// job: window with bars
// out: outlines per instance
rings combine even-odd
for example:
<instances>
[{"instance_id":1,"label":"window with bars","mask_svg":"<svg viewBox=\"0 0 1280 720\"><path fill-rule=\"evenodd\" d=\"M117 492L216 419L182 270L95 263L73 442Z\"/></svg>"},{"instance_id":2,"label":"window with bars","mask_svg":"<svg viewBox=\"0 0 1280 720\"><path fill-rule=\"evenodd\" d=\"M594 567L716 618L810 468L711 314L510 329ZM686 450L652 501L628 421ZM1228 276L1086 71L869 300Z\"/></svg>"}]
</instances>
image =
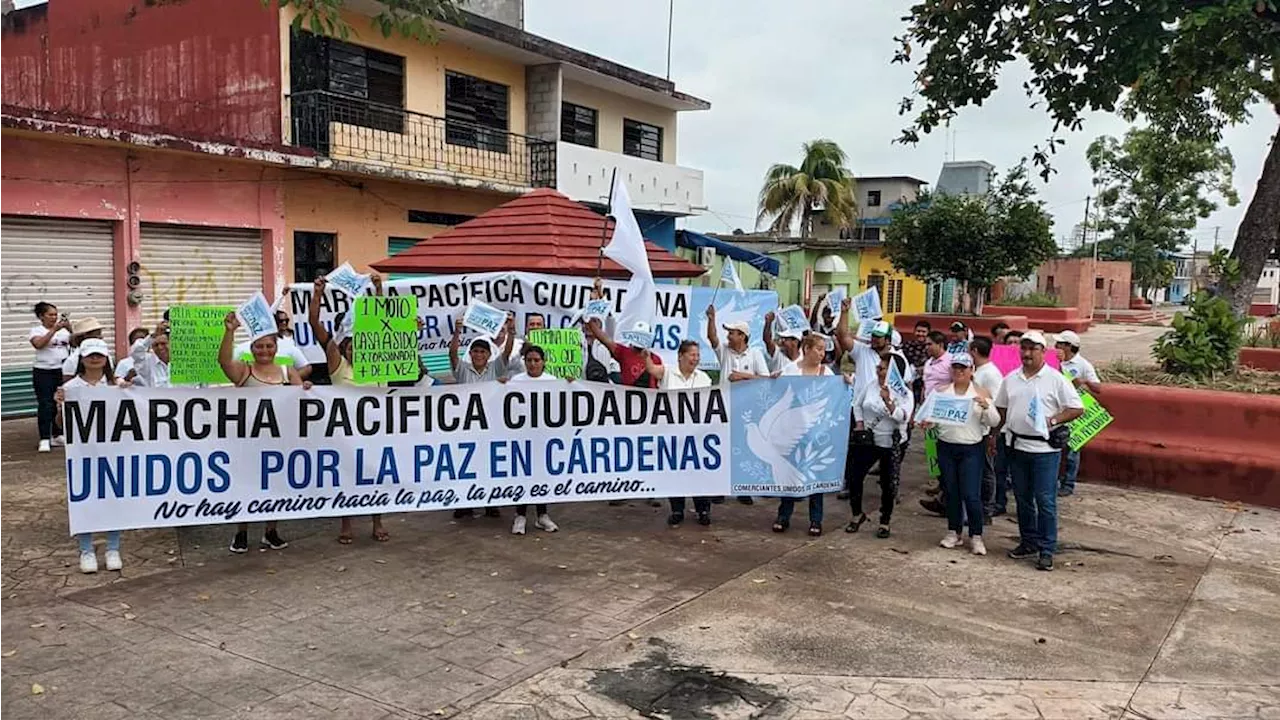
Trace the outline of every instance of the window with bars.
<instances>
[{"instance_id":1,"label":"window with bars","mask_svg":"<svg viewBox=\"0 0 1280 720\"><path fill-rule=\"evenodd\" d=\"M662 128L642 122L624 118L623 137L623 153L627 155L660 162L662 161Z\"/></svg>"},{"instance_id":2,"label":"window with bars","mask_svg":"<svg viewBox=\"0 0 1280 720\"><path fill-rule=\"evenodd\" d=\"M867 192L867 207L877 207L881 205L881 191L877 190L872 190Z\"/></svg>"},{"instance_id":3,"label":"window with bars","mask_svg":"<svg viewBox=\"0 0 1280 720\"><path fill-rule=\"evenodd\" d=\"M453 71L446 71L445 96L446 143L506 154L508 150L509 88L503 85Z\"/></svg>"},{"instance_id":4,"label":"window with bars","mask_svg":"<svg viewBox=\"0 0 1280 720\"><path fill-rule=\"evenodd\" d=\"M885 301L883 311L887 314L902 312L904 281L901 279L892 279L887 282L884 295Z\"/></svg>"},{"instance_id":5,"label":"window with bars","mask_svg":"<svg viewBox=\"0 0 1280 720\"><path fill-rule=\"evenodd\" d=\"M321 90L338 95L329 110L332 121L402 134L404 126L404 57L295 29L290 33L291 93L309 90Z\"/></svg>"},{"instance_id":6,"label":"window with bars","mask_svg":"<svg viewBox=\"0 0 1280 720\"><path fill-rule=\"evenodd\" d=\"M294 282L311 282L317 277L326 275L335 268L334 260L336 247L336 234L323 232L294 231Z\"/></svg>"},{"instance_id":7,"label":"window with bars","mask_svg":"<svg viewBox=\"0 0 1280 720\"><path fill-rule=\"evenodd\" d=\"M568 142L593 148L598 146L597 128L598 116L597 110L567 102L562 102L561 127L561 141Z\"/></svg>"}]
</instances>

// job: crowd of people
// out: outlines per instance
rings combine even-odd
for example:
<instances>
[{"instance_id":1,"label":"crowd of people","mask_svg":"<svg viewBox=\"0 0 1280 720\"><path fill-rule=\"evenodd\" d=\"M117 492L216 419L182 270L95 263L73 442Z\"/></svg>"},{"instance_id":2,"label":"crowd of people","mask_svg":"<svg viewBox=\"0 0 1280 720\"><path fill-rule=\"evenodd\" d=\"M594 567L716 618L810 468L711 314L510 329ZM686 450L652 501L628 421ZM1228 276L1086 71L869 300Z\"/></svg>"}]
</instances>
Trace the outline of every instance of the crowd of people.
<instances>
[{"instance_id":1,"label":"crowd of people","mask_svg":"<svg viewBox=\"0 0 1280 720\"><path fill-rule=\"evenodd\" d=\"M925 509L947 518L941 547L967 546L974 555L986 555L983 532L992 517L1006 513L1009 490L1015 496L1020 539L1009 558L1035 558L1037 569L1052 570L1057 541L1057 496L1073 493L1080 453L1063 451L1065 425L1084 412L1078 388L1101 391L1096 369L1080 354L1081 340L1073 331L1058 333L1052 346L1040 331L1019 332L997 323L989 336L977 335L958 321L945 334L921 320L906 340L885 320L874 321L865 337L850 326L848 298L834 314L823 297L813 305L811 330L775 331L775 314L764 316L762 343L753 345L748 323L716 323L715 308L709 306L706 339L719 358L718 379L701 370L700 343L687 338L679 346L674 367L665 365L658 354L623 340L651 332L642 320L620 334L613 319L584 321L583 380L673 391L790 376L842 376L852 388L844 492L852 513L844 531L856 534L869 517L862 508L866 475L878 469L880 501L875 537L889 538L908 444L920 436L935 447L939 481L920 502ZM129 333L129 356L115 364L96 318L71 320L44 301L33 308L38 321L29 334L36 353L32 379L38 403L39 453L64 444L59 427L63 388L101 385L169 387L169 315L151 331L141 327ZM308 316L310 328L326 359L312 367L293 340L288 312L276 313L277 332L237 346L234 337L240 324L234 312L227 315L217 362L235 387L311 385L310 377L337 385L353 385L352 317L339 315L329 329L321 322L318 298L327 290L324 278L316 279ZM517 336L514 315L495 336L477 335L463 347L463 322L458 316L448 348L453 383L550 381L544 349ZM1018 345L1022 367L1005 376L990 360L994 344ZM823 534L824 496L820 492L807 497L810 536ZM772 531L786 533L798 498L780 498ZM928 410L939 403L965 408L962 422L935 422ZM91 536L80 535L81 570L89 574L99 569ZM267 522L258 547L263 550L287 548L275 522ZM120 532L107 533L106 569L121 569ZM699 525L711 525L712 506L725 498L695 497L692 501ZM686 497L669 498L668 525L677 526L685 521ZM535 527L549 533L559 530L544 504L536 504ZM241 522L230 544L231 553L247 553L249 527ZM353 517L341 517L338 543L354 542ZM511 533L526 534L528 505L516 509ZM390 538L380 515L372 515L372 539L382 542ZM441 382L421 366L418 381L392 384L425 387ZM526 319L526 332L544 327L546 318L532 313ZM1048 351L1058 352L1061 373L1044 362ZM473 509L454 510L455 518L473 517ZM485 507L485 516L500 517L499 507ZM381 294L381 280L375 273L372 293ZM597 279L592 297L602 297L602 283ZM1059 485L1060 463L1066 472Z\"/></svg>"}]
</instances>

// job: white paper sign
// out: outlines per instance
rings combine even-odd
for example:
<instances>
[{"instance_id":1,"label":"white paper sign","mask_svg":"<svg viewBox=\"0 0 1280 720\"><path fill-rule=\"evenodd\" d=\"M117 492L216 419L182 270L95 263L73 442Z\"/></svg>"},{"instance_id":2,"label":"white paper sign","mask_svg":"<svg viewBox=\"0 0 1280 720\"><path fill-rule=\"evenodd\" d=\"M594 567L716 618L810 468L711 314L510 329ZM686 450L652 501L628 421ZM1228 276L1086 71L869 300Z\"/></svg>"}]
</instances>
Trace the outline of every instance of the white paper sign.
<instances>
[{"instance_id":1,"label":"white paper sign","mask_svg":"<svg viewBox=\"0 0 1280 720\"><path fill-rule=\"evenodd\" d=\"M477 301L469 305L463 319L463 325L467 328L471 329L484 335L495 336L499 333L507 318L507 312L482 302Z\"/></svg>"},{"instance_id":2,"label":"white paper sign","mask_svg":"<svg viewBox=\"0 0 1280 720\"><path fill-rule=\"evenodd\" d=\"M583 318L590 320L602 320L606 318L610 315L612 307L612 301L605 299L597 299L588 302L583 312Z\"/></svg>"},{"instance_id":3,"label":"white paper sign","mask_svg":"<svg viewBox=\"0 0 1280 720\"><path fill-rule=\"evenodd\" d=\"M363 295L372 285L371 275L356 273L349 262L345 262L325 276L329 285L353 298Z\"/></svg>"},{"instance_id":4,"label":"white paper sign","mask_svg":"<svg viewBox=\"0 0 1280 720\"><path fill-rule=\"evenodd\" d=\"M870 338L873 330L878 321L875 318L862 320L860 321L857 330L856 337L866 340Z\"/></svg>"},{"instance_id":5,"label":"white paper sign","mask_svg":"<svg viewBox=\"0 0 1280 720\"><path fill-rule=\"evenodd\" d=\"M855 296L852 303L855 314L858 320L874 319L878 319L882 317L882 313L878 288L874 286L868 290Z\"/></svg>"},{"instance_id":6,"label":"white paper sign","mask_svg":"<svg viewBox=\"0 0 1280 720\"><path fill-rule=\"evenodd\" d=\"M653 332L644 332L631 330L618 332L618 342L636 348L644 349L651 348L653 344L654 336Z\"/></svg>"},{"instance_id":7,"label":"white paper sign","mask_svg":"<svg viewBox=\"0 0 1280 720\"><path fill-rule=\"evenodd\" d=\"M811 330L810 323L801 305L795 304L779 310L776 314L777 332L781 333L789 331L796 333L802 333Z\"/></svg>"},{"instance_id":8,"label":"white paper sign","mask_svg":"<svg viewBox=\"0 0 1280 720\"><path fill-rule=\"evenodd\" d=\"M278 330L272 308L260 290L238 307L236 313L241 325L249 335L249 341L252 342L266 335L276 334Z\"/></svg>"},{"instance_id":9,"label":"white paper sign","mask_svg":"<svg viewBox=\"0 0 1280 720\"><path fill-rule=\"evenodd\" d=\"M896 362L890 362L886 377L886 385L894 396L903 399L911 397L911 390L900 371Z\"/></svg>"},{"instance_id":10,"label":"white paper sign","mask_svg":"<svg viewBox=\"0 0 1280 720\"><path fill-rule=\"evenodd\" d=\"M846 292L844 288L837 288L827 295L827 301L828 307L833 317L838 318L841 311L841 307L846 296Z\"/></svg>"},{"instance_id":11,"label":"white paper sign","mask_svg":"<svg viewBox=\"0 0 1280 720\"><path fill-rule=\"evenodd\" d=\"M929 414L927 419L935 424L956 425L964 425L968 423L969 417L974 401L968 397L957 397L934 394Z\"/></svg>"}]
</instances>

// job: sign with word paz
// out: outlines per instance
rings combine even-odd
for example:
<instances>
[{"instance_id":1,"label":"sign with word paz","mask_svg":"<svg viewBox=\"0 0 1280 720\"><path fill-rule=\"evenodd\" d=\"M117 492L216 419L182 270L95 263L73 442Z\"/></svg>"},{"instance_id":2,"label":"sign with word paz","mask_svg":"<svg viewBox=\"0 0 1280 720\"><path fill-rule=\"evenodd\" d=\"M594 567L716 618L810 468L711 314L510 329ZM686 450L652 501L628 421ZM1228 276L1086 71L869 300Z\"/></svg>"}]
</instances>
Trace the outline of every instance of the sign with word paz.
<instances>
[{"instance_id":1,"label":"sign with word paz","mask_svg":"<svg viewBox=\"0 0 1280 720\"><path fill-rule=\"evenodd\" d=\"M417 298L411 295L390 297L378 296L361 296L356 298L352 340L352 369L355 382L364 384L418 379L419 371L417 312Z\"/></svg>"},{"instance_id":2,"label":"sign with word paz","mask_svg":"<svg viewBox=\"0 0 1280 720\"><path fill-rule=\"evenodd\" d=\"M225 332L225 319L228 313L234 312L236 308L231 306L178 305L170 307L170 380L172 385L216 385L230 382L218 362L219 349Z\"/></svg>"},{"instance_id":3,"label":"sign with word paz","mask_svg":"<svg viewBox=\"0 0 1280 720\"><path fill-rule=\"evenodd\" d=\"M577 379L582 377L584 369L583 347L584 339L582 331L576 327L563 329L541 329L530 331L525 339L527 344L536 345L544 351L545 361L545 372L562 379Z\"/></svg>"}]
</instances>

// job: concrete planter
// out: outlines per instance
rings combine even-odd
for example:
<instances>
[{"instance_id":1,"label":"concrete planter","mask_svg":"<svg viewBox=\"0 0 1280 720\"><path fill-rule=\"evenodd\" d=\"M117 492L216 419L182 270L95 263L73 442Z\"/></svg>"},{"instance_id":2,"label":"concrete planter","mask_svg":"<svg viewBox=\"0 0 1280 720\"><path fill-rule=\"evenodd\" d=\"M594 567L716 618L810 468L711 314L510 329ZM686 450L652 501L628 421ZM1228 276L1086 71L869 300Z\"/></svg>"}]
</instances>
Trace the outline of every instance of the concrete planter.
<instances>
[{"instance_id":1,"label":"concrete planter","mask_svg":"<svg viewBox=\"0 0 1280 720\"><path fill-rule=\"evenodd\" d=\"M1084 478L1276 507L1280 507L1280 443L1276 442L1275 430L1280 427L1280 396L1136 385L1106 384L1099 398L1116 420L1082 450L1081 474Z\"/></svg>"},{"instance_id":2,"label":"concrete planter","mask_svg":"<svg viewBox=\"0 0 1280 720\"><path fill-rule=\"evenodd\" d=\"M1259 370L1280 372L1280 349L1276 348L1250 347L1243 347L1240 352L1238 360L1239 365Z\"/></svg>"}]
</instances>

